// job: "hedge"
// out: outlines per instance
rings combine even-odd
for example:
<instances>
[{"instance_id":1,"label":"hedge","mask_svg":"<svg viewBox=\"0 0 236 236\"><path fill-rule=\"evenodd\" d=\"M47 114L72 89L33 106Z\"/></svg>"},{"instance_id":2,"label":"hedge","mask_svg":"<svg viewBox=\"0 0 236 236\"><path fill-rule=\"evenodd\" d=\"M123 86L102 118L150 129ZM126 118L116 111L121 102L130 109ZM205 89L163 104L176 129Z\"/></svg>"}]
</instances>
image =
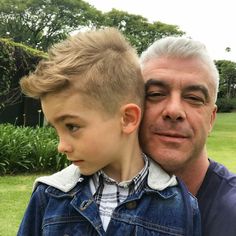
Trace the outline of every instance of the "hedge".
<instances>
[{"instance_id":1,"label":"hedge","mask_svg":"<svg viewBox=\"0 0 236 236\"><path fill-rule=\"evenodd\" d=\"M58 143L57 136L53 128L49 127L35 127L37 128L15 126L11 124L0 124L0 175L8 174L25 173L25 172L30 173L43 172L50 171L54 172L60 170L68 165L69 161L67 160L65 155L57 152L57 145Z\"/></svg>"}]
</instances>

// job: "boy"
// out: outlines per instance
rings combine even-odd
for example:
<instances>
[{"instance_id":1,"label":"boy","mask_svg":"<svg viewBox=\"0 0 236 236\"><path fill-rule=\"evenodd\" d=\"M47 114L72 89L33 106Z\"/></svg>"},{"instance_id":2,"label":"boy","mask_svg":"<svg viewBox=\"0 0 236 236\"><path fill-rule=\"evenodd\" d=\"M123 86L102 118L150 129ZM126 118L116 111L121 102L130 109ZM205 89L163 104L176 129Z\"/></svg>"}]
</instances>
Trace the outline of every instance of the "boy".
<instances>
[{"instance_id":1,"label":"boy","mask_svg":"<svg viewBox=\"0 0 236 236\"><path fill-rule=\"evenodd\" d=\"M143 154L139 146L138 129L142 115L142 109L144 101L144 86L141 74L138 57L134 50L117 30L110 28L104 30L84 32L70 38L55 46L49 53L49 59L40 63L35 72L21 81L21 86L25 94L41 100L42 108L47 120L56 130L59 137L58 151L64 153L73 164L60 172L48 177L42 177L36 180L34 191L17 235L48 235L52 236L67 235L185 235L200 235L200 226L199 214L196 201L190 196L182 185L178 185L175 176L170 176Z\"/></svg>"}]
</instances>

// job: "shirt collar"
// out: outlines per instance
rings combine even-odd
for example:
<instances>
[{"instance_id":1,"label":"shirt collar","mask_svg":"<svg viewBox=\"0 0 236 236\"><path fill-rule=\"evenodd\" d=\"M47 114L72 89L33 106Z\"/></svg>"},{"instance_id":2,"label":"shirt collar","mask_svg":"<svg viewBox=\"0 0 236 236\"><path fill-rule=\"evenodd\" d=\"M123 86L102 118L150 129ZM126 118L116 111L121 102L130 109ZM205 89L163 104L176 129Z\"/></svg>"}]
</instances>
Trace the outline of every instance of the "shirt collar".
<instances>
[{"instance_id":1,"label":"shirt collar","mask_svg":"<svg viewBox=\"0 0 236 236\"><path fill-rule=\"evenodd\" d=\"M119 183L110 177L102 170L100 170L93 175L93 182L94 180L95 189L97 189L101 183L107 183L116 185L122 188L134 188L134 191L137 191L140 187L141 186L143 181L148 174L149 163L149 159L147 157L143 152L142 155L142 156L144 160L144 166L142 169L136 176L129 180L120 182Z\"/></svg>"},{"instance_id":2,"label":"shirt collar","mask_svg":"<svg viewBox=\"0 0 236 236\"><path fill-rule=\"evenodd\" d=\"M33 188L34 190L40 182L54 187L64 192L68 192L73 188L75 187L78 182L83 182L83 179L80 172L78 167L72 164L59 172L56 173L50 176L45 176L37 178L34 183ZM177 185L177 181L175 176L173 175L168 175L157 163L152 160L148 159L150 163L147 172L149 172L148 176L148 180L147 182L149 186L153 189L161 191L162 190L170 186L174 186Z\"/></svg>"}]
</instances>

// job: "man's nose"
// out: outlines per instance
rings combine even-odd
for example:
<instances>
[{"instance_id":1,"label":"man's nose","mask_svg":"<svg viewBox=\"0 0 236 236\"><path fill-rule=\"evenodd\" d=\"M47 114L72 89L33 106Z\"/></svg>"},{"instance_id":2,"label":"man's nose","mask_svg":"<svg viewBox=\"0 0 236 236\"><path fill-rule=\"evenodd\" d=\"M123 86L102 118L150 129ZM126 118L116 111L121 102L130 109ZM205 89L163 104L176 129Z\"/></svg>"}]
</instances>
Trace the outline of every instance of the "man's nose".
<instances>
[{"instance_id":1,"label":"man's nose","mask_svg":"<svg viewBox=\"0 0 236 236\"><path fill-rule=\"evenodd\" d=\"M169 120L174 122L175 121L181 121L185 119L186 117L186 113L183 102L180 95L175 95L171 96L170 96L165 104L165 106L163 110L163 119L165 120Z\"/></svg>"},{"instance_id":2,"label":"man's nose","mask_svg":"<svg viewBox=\"0 0 236 236\"><path fill-rule=\"evenodd\" d=\"M68 153L72 152L72 147L69 143L64 140L60 138L59 143L57 148L58 150L58 152L67 154Z\"/></svg>"}]
</instances>

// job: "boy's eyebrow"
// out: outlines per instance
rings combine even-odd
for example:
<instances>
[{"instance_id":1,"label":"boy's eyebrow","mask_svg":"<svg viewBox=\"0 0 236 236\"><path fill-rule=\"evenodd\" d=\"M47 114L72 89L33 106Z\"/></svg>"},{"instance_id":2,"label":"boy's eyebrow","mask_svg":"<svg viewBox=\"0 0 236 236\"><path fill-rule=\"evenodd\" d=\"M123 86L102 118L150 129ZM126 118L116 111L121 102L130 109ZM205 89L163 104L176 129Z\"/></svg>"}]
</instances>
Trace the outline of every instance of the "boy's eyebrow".
<instances>
[{"instance_id":1,"label":"boy's eyebrow","mask_svg":"<svg viewBox=\"0 0 236 236\"><path fill-rule=\"evenodd\" d=\"M62 122L66 119L75 119L76 117L76 119L80 118L76 115L70 115L66 114L64 115L60 115L62 116L55 117L53 121L48 121L48 124L52 126L53 126L53 123L57 123Z\"/></svg>"}]
</instances>

